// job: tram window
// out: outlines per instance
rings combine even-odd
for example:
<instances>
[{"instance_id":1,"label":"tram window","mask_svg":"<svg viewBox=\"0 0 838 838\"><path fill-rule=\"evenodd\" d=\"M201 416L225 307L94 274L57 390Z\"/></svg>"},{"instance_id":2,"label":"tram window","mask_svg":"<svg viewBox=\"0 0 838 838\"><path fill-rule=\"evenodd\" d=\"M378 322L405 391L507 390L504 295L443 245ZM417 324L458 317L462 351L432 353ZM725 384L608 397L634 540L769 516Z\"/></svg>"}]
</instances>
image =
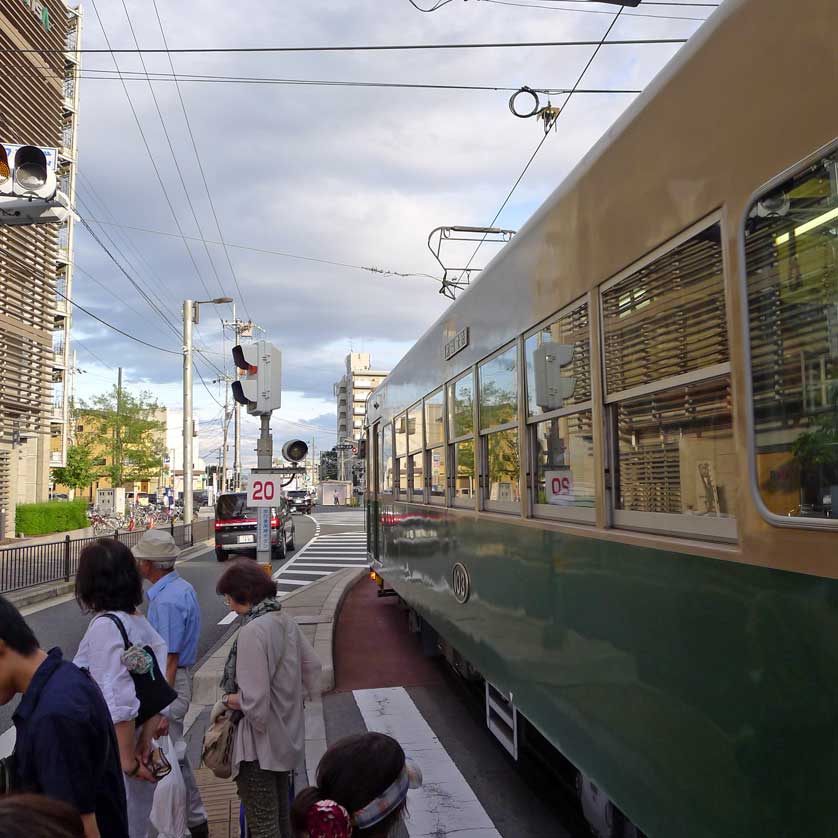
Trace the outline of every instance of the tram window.
<instances>
[{"instance_id":1,"label":"tram window","mask_svg":"<svg viewBox=\"0 0 838 838\"><path fill-rule=\"evenodd\" d=\"M444 413L444 392L440 390L424 399L424 411L426 446L432 448L445 442Z\"/></svg>"},{"instance_id":2,"label":"tram window","mask_svg":"<svg viewBox=\"0 0 838 838\"><path fill-rule=\"evenodd\" d=\"M381 493L391 494L393 491L393 456L392 425L388 424L383 427L381 444L380 477Z\"/></svg>"},{"instance_id":3,"label":"tram window","mask_svg":"<svg viewBox=\"0 0 838 838\"><path fill-rule=\"evenodd\" d=\"M407 469L408 457L400 457L395 460L397 477L398 477L397 492L399 498L407 498L408 490L408 478Z\"/></svg>"},{"instance_id":4,"label":"tram window","mask_svg":"<svg viewBox=\"0 0 838 838\"><path fill-rule=\"evenodd\" d=\"M453 483L453 501L454 505L472 506L475 487L475 471L474 440L467 440L453 445L453 460L454 464Z\"/></svg>"},{"instance_id":5,"label":"tram window","mask_svg":"<svg viewBox=\"0 0 838 838\"><path fill-rule=\"evenodd\" d=\"M736 534L735 518L739 481L739 468L732 425L730 380L726 376L680 386L619 402L615 412L618 481L615 524L716 538L733 538Z\"/></svg>"},{"instance_id":6,"label":"tram window","mask_svg":"<svg viewBox=\"0 0 838 838\"><path fill-rule=\"evenodd\" d=\"M410 485L411 499L415 502L424 502L424 453L419 453L410 456Z\"/></svg>"},{"instance_id":7,"label":"tram window","mask_svg":"<svg viewBox=\"0 0 838 838\"><path fill-rule=\"evenodd\" d=\"M605 382L608 395L659 382L666 379L729 363L720 225L715 223L688 238L664 254L626 276L606 285L602 293Z\"/></svg>"},{"instance_id":8,"label":"tram window","mask_svg":"<svg viewBox=\"0 0 838 838\"><path fill-rule=\"evenodd\" d=\"M517 422L518 410L517 345L513 345L506 350L481 364L478 370L479 382L479 413L481 431Z\"/></svg>"},{"instance_id":9,"label":"tram window","mask_svg":"<svg viewBox=\"0 0 838 838\"><path fill-rule=\"evenodd\" d=\"M407 414L402 414L396 418L394 423L395 427L395 453L396 457L403 457L407 452L407 429L408 427Z\"/></svg>"},{"instance_id":10,"label":"tram window","mask_svg":"<svg viewBox=\"0 0 838 838\"><path fill-rule=\"evenodd\" d=\"M408 410L407 417L408 451L414 451L422 449L423 445L423 425L422 418L423 414L421 402Z\"/></svg>"},{"instance_id":11,"label":"tram window","mask_svg":"<svg viewBox=\"0 0 838 838\"><path fill-rule=\"evenodd\" d=\"M472 434L474 430L473 406L474 392L473 376L469 374L449 385L449 418L451 438L456 439Z\"/></svg>"},{"instance_id":12,"label":"tram window","mask_svg":"<svg viewBox=\"0 0 838 838\"><path fill-rule=\"evenodd\" d=\"M543 326L526 338L525 349L527 384L528 414L534 416L585 403L591 400L590 343L590 323L587 303L583 303Z\"/></svg>"},{"instance_id":13,"label":"tram window","mask_svg":"<svg viewBox=\"0 0 838 838\"><path fill-rule=\"evenodd\" d=\"M485 439L486 465L485 495L484 500L486 508L490 510L520 512L520 460L517 429L509 429L486 434Z\"/></svg>"},{"instance_id":14,"label":"tram window","mask_svg":"<svg viewBox=\"0 0 838 838\"><path fill-rule=\"evenodd\" d=\"M540 517L551 517L590 521L595 521L595 479L592 412L584 411L579 413L550 419L531 426L535 482L534 513Z\"/></svg>"},{"instance_id":15,"label":"tram window","mask_svg":"<svg viewBox=\"0 0 838 838\"><path fill-rule=\"evenodd\" d=\"M751 208L745 226L745 241L756 462L756 479L764 507L774 515L803 519L838 520L838 151L834 151L758 199Z\"/></svg>"},{"instance_id":16,"label":"tram window","mask_svg":"<svg viewBox=\"0 0 838 838\"><path fill-rule=\"evenodd\" d=\"M444 503L446 491L446 481L447 471L446 467L445 446L432 449L428 453L429 461L430 493L430 498L432 503Z\"/></svg>"}]
</instances>

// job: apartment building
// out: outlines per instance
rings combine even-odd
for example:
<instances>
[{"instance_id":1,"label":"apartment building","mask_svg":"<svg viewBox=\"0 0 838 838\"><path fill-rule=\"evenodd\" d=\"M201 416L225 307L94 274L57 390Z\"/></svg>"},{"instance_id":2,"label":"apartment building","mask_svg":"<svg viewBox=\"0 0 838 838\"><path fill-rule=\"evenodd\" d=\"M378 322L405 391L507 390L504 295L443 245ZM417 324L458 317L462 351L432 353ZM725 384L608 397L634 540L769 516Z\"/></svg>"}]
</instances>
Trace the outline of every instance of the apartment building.
<instances>
[{"instance_id":1,"label":"apartment building","mask_svg":"<svg viewBox=\"0 0 838 838\"><path fill-rule=\"evenodd\" d=\"M70 370L70 312L64 297L71 297L72 221L63 226L0 227L0 539L14 534L15 504L48 499L51 465L63 464L68 444L68 382ZM12 144L30 144L59 149L57 172L60 188L73 198L81 15L62 0L4 0L0 7L0 67L4 84L0 85L0 142Z\"/></svg>"}]
</instances>

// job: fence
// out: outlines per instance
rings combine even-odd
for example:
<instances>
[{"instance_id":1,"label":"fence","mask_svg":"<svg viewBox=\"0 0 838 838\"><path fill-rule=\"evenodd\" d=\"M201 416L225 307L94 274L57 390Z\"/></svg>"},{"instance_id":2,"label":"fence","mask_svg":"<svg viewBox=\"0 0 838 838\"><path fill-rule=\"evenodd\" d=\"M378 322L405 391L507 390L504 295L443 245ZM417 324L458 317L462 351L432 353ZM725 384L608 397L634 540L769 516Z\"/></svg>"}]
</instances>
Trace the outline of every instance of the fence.
<instances>
[{"instance_id":1,"label":"fence","mask_svg":"<svg viewBox=\"0 0 838 838\"><path fill-rule=\"evenodd\" d=\"M98 536L71 539L68 534L63 540L52 542L27 545L0 550L0 594L58 581L69 581L76 574L80 555L85 546L96 541ZM184 548L209 538L214 531L213 518L195 519L192 524L170 525L170 532L177 546ZM132 548L142 536L145 530L114 531L113 537Z\"/></svg>"}]
</instances>

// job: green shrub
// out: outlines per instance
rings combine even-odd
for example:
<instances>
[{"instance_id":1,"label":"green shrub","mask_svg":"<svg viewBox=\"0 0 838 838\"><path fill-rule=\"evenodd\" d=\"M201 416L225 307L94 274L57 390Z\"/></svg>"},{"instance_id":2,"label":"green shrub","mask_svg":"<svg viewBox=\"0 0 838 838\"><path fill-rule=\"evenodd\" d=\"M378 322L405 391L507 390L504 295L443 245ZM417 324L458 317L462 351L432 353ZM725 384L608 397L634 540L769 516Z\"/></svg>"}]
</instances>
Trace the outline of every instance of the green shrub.
<instances>
[{"instance_id":1,"label":"green shrub","mask_svg":"<svg viewBox=\"0 0 838 838\"><path fill-rule=\"evenodd\" d=\"M33 536L60 532L87 527L88 523L86 515L87 503L83 500L70 502L62 501L52 501L43 503L19 504L16 508L16 532L21 535Z\"/></svg>"}]
</instances>

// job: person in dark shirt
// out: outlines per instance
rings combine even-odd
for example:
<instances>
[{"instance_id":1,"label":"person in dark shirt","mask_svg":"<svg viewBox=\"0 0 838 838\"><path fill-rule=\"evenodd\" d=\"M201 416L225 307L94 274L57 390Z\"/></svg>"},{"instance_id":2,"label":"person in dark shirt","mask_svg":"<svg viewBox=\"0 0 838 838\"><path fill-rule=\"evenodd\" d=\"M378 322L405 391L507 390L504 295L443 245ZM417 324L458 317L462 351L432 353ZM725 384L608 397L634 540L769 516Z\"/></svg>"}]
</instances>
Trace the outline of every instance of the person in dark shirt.
<instances>
[{"instance_id":1,"label":"person in dark shirt","mask_svg":"<svg viewBox=\"0 0 838 838\"><path fill-rule=\"evenodd\" d=\"M16 728L15 765L15 787L18 791L39 794L70 804L81 814L86 838L126 838L128 831L125 791L116 736L106 703L98 687L87 674L63 659L59 648L43 652L35 636L18 611L0 595L0 705L7 704L19 693L23 696L12 718Z\"/></svg>"}]
</instances>

